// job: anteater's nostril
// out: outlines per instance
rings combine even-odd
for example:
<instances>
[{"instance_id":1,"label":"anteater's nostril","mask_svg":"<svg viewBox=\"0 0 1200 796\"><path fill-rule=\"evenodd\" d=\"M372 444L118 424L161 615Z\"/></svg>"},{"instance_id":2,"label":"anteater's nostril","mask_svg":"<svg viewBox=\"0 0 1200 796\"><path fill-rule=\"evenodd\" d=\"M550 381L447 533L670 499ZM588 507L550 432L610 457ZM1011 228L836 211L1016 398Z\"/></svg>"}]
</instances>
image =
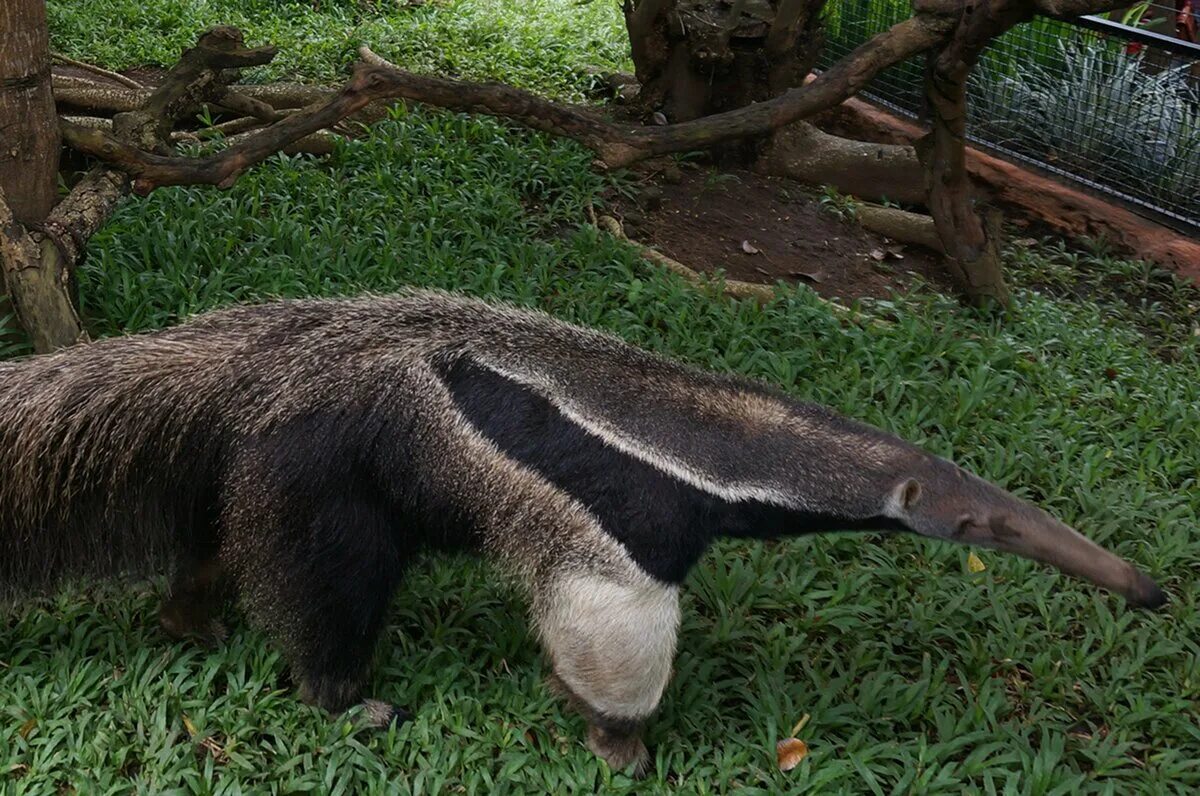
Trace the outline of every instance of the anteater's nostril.
<instances>
[{"instance_id":1,"label":"anteater's nostril","mask_svg":"<svg viewBox=\"0 0 1200 796\"><path fill-rule=\"evenodd\" d=\"M1019 538L1021 534L1020 530L1014 525L1008 522L1008 518L1002 515L992 517L989 521L989 528L994 538L999 540L1006 539Z\"/></svg>"}]
</instances>

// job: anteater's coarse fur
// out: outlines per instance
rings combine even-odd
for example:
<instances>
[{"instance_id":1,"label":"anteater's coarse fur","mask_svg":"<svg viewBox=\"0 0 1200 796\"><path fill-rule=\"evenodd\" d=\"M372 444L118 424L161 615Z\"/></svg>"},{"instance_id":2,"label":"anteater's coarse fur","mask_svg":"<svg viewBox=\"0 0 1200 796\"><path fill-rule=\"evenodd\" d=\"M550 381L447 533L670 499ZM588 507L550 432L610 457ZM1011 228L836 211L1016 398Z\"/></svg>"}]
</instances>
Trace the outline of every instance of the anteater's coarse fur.
<instances>
[{"instance_id":1,"label":"anteater's coarse fur","mask_svg":"<svg viewBox=\"0 0 1200 796\"><path fill-rule=\"evenodd\" d=\"M669 677L678 620L678 584L718 535L764 536L849 528L897 529L1003 549L1048 562L1113 589L1141 605L1158 605L1163 595L1148 578L1030 505L899 439L747 381L699 372L547 316L419 290L394 297L279 302L220 311L158 333L107 340L0 367L0 588L8 598L49 586L68 576L173 570L172 591L160 617L174 635L220 636L217 611L231 594L285 647L304 698L333 711L357 703L390 596L417 550L475 547L523 586L557 680L589 720L590 746L615 765L646 764L640 725L654 711ZM369 703L375 720L394 718L387 705Z\"/></svg>"}]
</instances>

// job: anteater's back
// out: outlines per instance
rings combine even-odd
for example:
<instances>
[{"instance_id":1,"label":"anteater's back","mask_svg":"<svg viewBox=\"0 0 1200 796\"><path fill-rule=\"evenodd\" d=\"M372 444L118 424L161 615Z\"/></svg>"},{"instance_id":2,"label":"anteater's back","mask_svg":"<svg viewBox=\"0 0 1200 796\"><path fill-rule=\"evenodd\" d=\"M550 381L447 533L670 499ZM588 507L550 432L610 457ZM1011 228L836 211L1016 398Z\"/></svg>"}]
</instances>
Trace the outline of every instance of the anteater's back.
<instances>
[{"instance_id":1,"label":"anteater's back","mask_svg":"<svg viewBox=\"0 0 1200 796\"><path fill-rule=\"evenodd\" d=\"M0 367L0 595L33 590L73 574L153 569L198 523L215 524L221 487L235 454L275 430L312 418L323 418L325 432L367 412L375 421L400 426L426 409L408 385L441 378L449 364L462 357L568 399L563 408L584 413L605 428L622 425L673 457L705 459L717 479L731 469L759 480L772 477L773 459L737 434L749 423L760 443L801 410L752 385L693 371L594 331L572 326L543 315L436 292L413 291L395 296L277 302L216 311L160 332L107 340ZM626 410L631 404L643 407L634 418Z\"/></svg>"}]
</instances>

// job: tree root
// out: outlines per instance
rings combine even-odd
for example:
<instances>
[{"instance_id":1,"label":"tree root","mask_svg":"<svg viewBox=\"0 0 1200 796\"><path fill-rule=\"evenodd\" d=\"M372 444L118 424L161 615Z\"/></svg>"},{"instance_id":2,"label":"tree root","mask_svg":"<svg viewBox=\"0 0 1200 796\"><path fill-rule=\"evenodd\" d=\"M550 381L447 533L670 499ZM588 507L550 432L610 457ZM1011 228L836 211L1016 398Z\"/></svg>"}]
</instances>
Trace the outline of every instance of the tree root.
<instances>
[{"instance_id":1,"label":"tree root","mask_svg":"<svg viewBox=\"0 0 1200 796\"><path fill-rule=\"evenodd\" d=\"M869 203L862 203L856 207L855 218L862 227L899 242L919 245L941 254L946 252L936 229L933 219L927 215Z\"/></svg>"},{"instance_id":2,"label":"tree root","mask_svg":"<svg viewBox=\"0 0 1200 796\"><path fill-rule=\"evenodd\" d=\"M22 325L27 330L36 351L46 352L61 346L86 341L81 322L65 288L69 277L69 266L67 259L51 237L28 232L16 220L0 188L0 262L3 266L3 280ZM63 339L68 330L72 339Z\"/></svg>"},{"instance_id":3,"label":"tree root","mask_svg":"<svg viewBox=\"0 0 1200 796\"><path fill-rule=\"evenodd\" d=\"M755 164L755 169L761 173L794 179L812 185L832 185L842 192L869 200L879 201L885 199L911 204L923 203L926 198L922 168L913 147L862 142L828 134L809 123L801 121L778 130Z\"/></svg>"}]
</instances>

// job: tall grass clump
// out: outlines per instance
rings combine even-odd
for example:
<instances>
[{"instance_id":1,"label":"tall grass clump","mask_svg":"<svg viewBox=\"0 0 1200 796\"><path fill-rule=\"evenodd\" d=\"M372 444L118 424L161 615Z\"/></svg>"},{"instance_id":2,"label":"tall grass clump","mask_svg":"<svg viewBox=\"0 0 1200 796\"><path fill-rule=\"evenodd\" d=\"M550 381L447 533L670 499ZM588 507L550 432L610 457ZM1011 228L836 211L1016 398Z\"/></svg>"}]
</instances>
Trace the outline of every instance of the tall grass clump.
<instances>
[{"instance_id":1,"label":"tall grass clump","mask_svg":"<svg viewBox=\"0 0 1200 796\"><path fill-rule=\"evenodd\" d=\"M973 75L970 91L973 125L980 136L1088 178L1123 187L1144 197L1182 205L1177 210L1200 216L1200 97L1188 81L1188 65L1150 72L1141 58L1101 43L1060 44L1062 68L1033 65L1002 75L990 64Z\"/></svg>"}]
</instances>

